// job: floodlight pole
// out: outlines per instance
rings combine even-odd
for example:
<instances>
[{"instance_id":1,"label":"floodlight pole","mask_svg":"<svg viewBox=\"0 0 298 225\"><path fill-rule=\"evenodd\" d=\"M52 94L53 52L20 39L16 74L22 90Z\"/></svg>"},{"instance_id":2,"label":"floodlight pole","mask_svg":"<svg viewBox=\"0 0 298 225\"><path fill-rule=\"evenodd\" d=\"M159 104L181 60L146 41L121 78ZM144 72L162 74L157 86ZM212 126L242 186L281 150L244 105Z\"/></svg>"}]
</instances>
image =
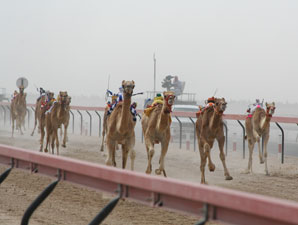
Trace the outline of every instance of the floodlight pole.
<instances>
[{"instance_id":1,"label":"floodlight pole","mask_svg":"<svg viewBox=\"0 0 298 225\"><path fill-rule=\"evenodd\" d=\"M155 97L156 87L156 63L155 52L153 56L154 64L154 95Z\"/></svg>"}]
</instances>

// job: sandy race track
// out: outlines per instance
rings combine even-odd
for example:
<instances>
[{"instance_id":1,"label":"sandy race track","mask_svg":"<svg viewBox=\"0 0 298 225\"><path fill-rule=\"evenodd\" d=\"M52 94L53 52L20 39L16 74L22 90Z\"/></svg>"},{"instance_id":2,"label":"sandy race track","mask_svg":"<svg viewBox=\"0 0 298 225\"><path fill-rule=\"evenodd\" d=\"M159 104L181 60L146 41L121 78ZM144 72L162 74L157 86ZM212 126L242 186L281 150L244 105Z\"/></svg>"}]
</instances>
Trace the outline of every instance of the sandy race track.
<instances>
[{"instance_id":1,"label":"sandy race track","mask_svg":"<svg viewBox=\"0 0 298 225\"><path fill-rule=\"evenodd\" d=\"M206 171L206 178L209 184L248 192L262 194L290 200L298 201L298 158L291 157L285 157L285 164L281 164L277 155L269 155L268 161L270 176L265 176L264 165L258 163L257 151L254 152L253 170L254 174L243 174L247 164L247 159L242 159L241 152L229 152L226 160L230 173L235 178L231 181L224 181L223 170L216 144L212 151L212 155L216 168L215 172ZM54 191L38 209L33 215L30 221L31 225L52 224L88 224L99 211L106 204L114 197L91 190L73 185L66 182L61 182ZM19 224L24 211L30 203L52 180L49 178L17 170L14 170L0 186L0 224L14 225ZM151 208L125 200L120 203L102 224L193 224L198 220L197 218L166 211L162 209ZM200 183L199 156L198 152L177 148L179 147L171 143L166 159L166 170L169 177ZM64 156L103 164L106 157L106 151L103 153L99 151L100 138L96 137L69 135L69 141L66 149L60 147L60 153ZM10 138L10 133L2 130L0 134L0 143L38 151L39 147L38 139L40 135L29 136L29 131L23 136L17 134L14 139ZM135 148L136 152L135 171L144 172L148 163L144 144L137 142ZM161 147L157 145L156 152L153 161L153 172L157 167ZM117 166L120 167L121 151L117 151ZM0 165L1 174L6 168ZM127 168L131 164L129 160Z\"/></svg>"}]
</instances>

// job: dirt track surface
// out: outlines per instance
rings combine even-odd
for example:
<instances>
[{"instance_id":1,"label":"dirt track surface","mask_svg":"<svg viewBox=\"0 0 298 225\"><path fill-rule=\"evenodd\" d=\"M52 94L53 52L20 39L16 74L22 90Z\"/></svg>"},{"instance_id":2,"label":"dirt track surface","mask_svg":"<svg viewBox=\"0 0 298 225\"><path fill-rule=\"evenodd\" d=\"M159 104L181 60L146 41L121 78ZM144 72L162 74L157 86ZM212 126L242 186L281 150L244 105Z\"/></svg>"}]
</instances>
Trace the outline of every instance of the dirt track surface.
<instances>
[{"instance_id":1,"label":"dirt track surface","mask_svg":"<svg viewBox=\"0 0 298 225\"><path fill-rule=\"evenodd\" d=\"M269 155L268 162L270 176L265 176L264 165L258 163L257 151L254 152L253 170L255 174L243 174L247 164L247 159L242 159L241 151L229 152L226 160L230 173L235 178L231 181L224 181L223 169L216 144L212 150L212 158L216 166L215 172L206 171L206 178L209 184L248 192L271 196L291 200L298 201L298 159L293 157L285 157L285 164L281 164L277 155ZM61 225L72 224L88 224L93 218L114 196L108 195L64 182L60 182L54 191L36 211L30 220L30 224L34 225L49 224ZM0 224L14 225L20 223L23 214L27 207L46 186L54 180L50 178L37 175L32 175L27 172L17 170L13 170L6 180L0 185ZM106 224L194 224L199 218L166 211L162 209L148 207L126 200L119 203L103 223ZM199 153L191 150L179 149L175 144L170 144L165 163L168 177L200 183ZM60 148L60 154L64 156L104 164L107 152L99 152L100 139L96 137L70 135L67 148ZM23 136L17 134L14 139L10 138L10 132L0 131L0 143L39 151L38 135L31 137L28 132ZM146 171L147 159L144 144L137 142L135 147L136 153L135 170L142 172ZM161 146L157 145L153 161L153 172L158 166L158 161ZM121 151L117 151L116 157L117 167L121 167ZM0 166L1 173L7 168ZM127 168L131 167L129 160Z\"/></svg>"}]
</instances>

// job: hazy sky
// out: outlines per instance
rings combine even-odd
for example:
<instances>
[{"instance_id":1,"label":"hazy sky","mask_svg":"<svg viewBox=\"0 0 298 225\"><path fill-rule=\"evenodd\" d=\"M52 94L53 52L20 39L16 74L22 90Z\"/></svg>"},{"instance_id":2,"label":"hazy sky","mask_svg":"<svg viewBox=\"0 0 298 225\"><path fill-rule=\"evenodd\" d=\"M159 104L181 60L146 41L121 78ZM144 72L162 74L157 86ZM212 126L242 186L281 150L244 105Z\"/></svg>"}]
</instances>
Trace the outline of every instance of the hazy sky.
<instances>
[{"instance_id":1,"label":"hazy sky","mask_svg":"<svg viewBox=\"0 0 298 225\"><path fill-rule=\"evenodd\" d=\"M92 1L66 0L52 0L48 1L36 0L0 0L0 87L6 87L11 92L15 87L16 78L24 75L29 81L27 92L35 92L34 84L55 91L66 90L72 95L94 95L103 96L107 87L108 75L111 75L110 88L116 91L123 80L134 80L136 85L135 91L153 90L153 55L155 51L157 62L157 89L161 89L161 81L167 74L178 75L180 79L186 81L185 91L197 93L197 99L208 98L218 88L218 96L236 100L262 98L266 100L298 102L297 88L298 84L298 0L212 0L208 1L190 0L152 0L148 1L134 0L96 0Z\"/></svg>"}]
</instances>

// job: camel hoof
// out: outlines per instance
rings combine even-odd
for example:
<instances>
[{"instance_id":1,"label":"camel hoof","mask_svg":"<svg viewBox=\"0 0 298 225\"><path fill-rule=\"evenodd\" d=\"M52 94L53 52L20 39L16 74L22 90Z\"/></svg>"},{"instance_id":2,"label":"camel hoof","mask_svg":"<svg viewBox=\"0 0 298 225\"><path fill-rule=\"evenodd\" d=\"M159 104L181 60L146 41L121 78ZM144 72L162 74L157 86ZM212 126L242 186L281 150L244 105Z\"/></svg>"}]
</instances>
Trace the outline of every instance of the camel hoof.
<instances>
[{"instance_id":1,"label":"camel hoof","mask_svg":"<svg viewBox=\"0 0 298 225\"><path fill-rule=\"evenodd\" d=\"M100 150L102 153L104 151L103 147L101 147Z\"/></svg>"},{"instance_id":2,"label":"camel hoof","mask_svg":"<svg viewBox=\"0 0 298 225\"><path fill-rule=\"evenodd\" d=\"M62 144L61 146L65 148L66 148L66 144Z\"/></svg>"},{"instance_id":3,"label":"camel hoof","mask_svg":"<svg viewBox=\"0 0 298 225\"><path fill-rule=\"evenodd\" d=\"M46 149L44 149L44 152L48 152L48 150Z\"/></svg>"},{"instance_id":4,"label":"camel hoof","mask_svg":"<svg viewBox=\"0 0 298 225\"><path fill-rule=\"evenodd\" d=\"M213 164L209 165L209 170L210 172L214 172L215 170L215 166L216 165Z\"/></svg>"},{"instance_id":5,"label":"camel hoof","mask_svg":"<svg viewBox=\"0 0 298 225\"><path fill-rule=\"evenodd\" d=\"M162 172L160 169L156 169L155 172L155 174L160 175L161 175L161 171Z\"/></svg>"},{"instance_id":6,"label":"camel hoof","mask_svg":"<svg viewBox=\"0 0 298 225\"><path fill-rule=\"evenodd\" d=\"M266 172L266 176L270 176L269 172L268 171L264 171Z\"/></svg>"},{"instance_id":7,"label":"camel hoof","mask_svg":"<svg viewBox=\"0 0 298 225\"><path fill-rule=\"evenodd\" d=\"M231 176L227 176L226 175L225 180L233 180L233 177Z\"/></svg>"},{"instance_id":8,"label":"camel hoof","mask_svg":"<svg viewBox=\"0 0 298 225\"><path fill-rule=\"evenodd\" d=\"M245 174L250 174L250 170L247 169L243 172L241 173Z\"/></svg>"},{"instance_id":9,"label":"camel hoof","mask_svg":"<svg viewBox=\"0 0 298 225\"><path fill-rule=\"evenodd\" d=\"M145 174L146 173L147 174L151 174L151 171L150 170L146 170Z\"/></svg>"}]
</instances>

